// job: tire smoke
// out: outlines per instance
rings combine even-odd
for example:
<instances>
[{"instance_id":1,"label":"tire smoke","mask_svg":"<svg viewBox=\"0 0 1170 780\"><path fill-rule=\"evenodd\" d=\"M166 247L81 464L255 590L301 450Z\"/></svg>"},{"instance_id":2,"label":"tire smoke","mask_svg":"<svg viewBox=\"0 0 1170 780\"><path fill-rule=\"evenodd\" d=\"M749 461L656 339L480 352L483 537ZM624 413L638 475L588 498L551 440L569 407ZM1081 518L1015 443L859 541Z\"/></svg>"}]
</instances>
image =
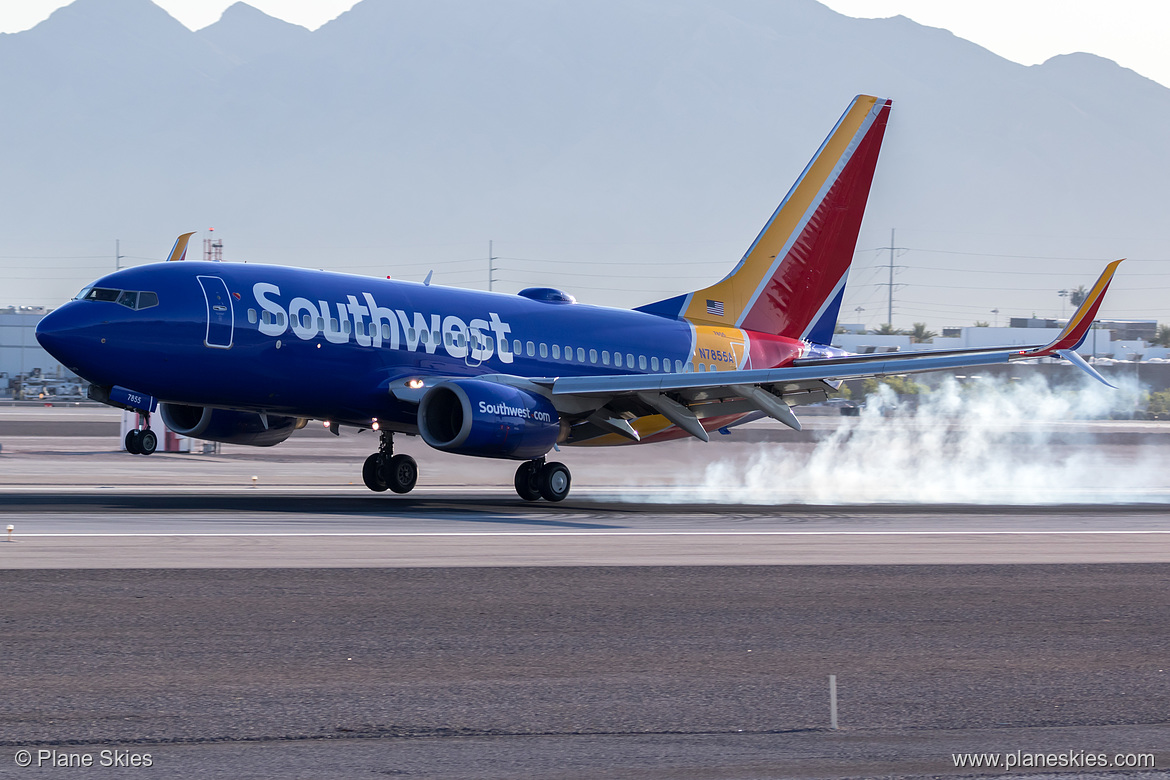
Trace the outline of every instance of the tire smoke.
<instances>
[{"instance_id":1,"label":"tire smoke","mask_svg":"<svg viewBox=\"0 0 1170 780\"><path fill-rule=\"evenodd\" d=\"M995 379L962 385L951 377L909 406L884 385L869 397L858 419L843 418L841 425L810 446L764 445L750 456L721 460L708 466L698 490L685 489L687 500L751 503L863 504L882 503L1040 504L1170 502L1156 446L1134 444L1132 438L1117 444L1117 426L1102 430L1111 411L1136 408L1141 391L1134 380L1115 391L1090 380L1083 385L1051 387L1041 376L1021 381Z\"/></svg>"}]
</instances>

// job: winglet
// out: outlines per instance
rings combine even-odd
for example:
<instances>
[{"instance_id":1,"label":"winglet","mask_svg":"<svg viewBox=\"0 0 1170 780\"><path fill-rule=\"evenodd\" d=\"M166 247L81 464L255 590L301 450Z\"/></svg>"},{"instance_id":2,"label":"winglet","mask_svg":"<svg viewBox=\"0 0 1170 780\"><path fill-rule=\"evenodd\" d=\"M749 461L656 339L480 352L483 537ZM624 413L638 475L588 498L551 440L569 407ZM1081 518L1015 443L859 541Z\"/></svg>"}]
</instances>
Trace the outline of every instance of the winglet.
<instances>
[{"instance_id":1,"label":"winglet","mask_svg":"<svg viewBox=\"0 0 1170 780\"><path fill-rule=\"evenodd\" d=\"M167 262L176 261L181 261L185 259L188 244L191 236L194 235L194 231L180 235L177 239L167 259Z\"/></svg>"},{"instance_id":2,"label":"winglet","mask_svg":"<svg viewBox=\"0 0 1170 780\"><path fill-rule=\"evenodd\" d=\"M1047 356L1077 349L1084 341L1095 319L1098 310L1115 272L1122 259L1109 263L1089 293L1073 315L1064 329L1053 342L1039 349L1023 353L1028 357L1038 357Z\"/></svg>"}]
</instances>

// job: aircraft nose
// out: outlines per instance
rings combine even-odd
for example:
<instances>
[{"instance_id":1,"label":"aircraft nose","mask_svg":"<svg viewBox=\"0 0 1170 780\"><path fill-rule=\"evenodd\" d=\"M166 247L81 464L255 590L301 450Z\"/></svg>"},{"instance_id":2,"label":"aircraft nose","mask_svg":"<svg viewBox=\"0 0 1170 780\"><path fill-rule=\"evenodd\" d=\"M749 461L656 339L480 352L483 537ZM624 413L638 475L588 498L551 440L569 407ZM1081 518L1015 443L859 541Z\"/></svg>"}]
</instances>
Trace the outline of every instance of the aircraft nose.
<instances>
[{"instance_id":1,"label":"aircraft nose","mask_svg":"<svg viewBox=\"0 0 1170 780\"><path fill-rule=\"evenodd\" d=\"M36 326L35 335L38 342L47 352L64 365L71 368L76 362L73 358L82 326L77 317L74 306L70 303L44 316Z\"/></svg>"}]
</instances>

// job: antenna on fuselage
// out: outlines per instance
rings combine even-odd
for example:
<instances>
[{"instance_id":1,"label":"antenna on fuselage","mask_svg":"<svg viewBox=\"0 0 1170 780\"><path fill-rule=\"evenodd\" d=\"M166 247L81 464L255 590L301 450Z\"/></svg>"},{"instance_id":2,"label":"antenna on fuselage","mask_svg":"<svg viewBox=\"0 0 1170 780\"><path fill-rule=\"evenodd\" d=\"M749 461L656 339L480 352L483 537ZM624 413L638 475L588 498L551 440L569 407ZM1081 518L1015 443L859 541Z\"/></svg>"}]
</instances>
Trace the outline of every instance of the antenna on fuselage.
<instances>
[{"instance_id":1,"label":"antenna on fuselage","mask_svg":"<svg viewBox=\"0 0 1170 780\"><path fill-rule=\"evenodd\" d=\"M423 282L424 286L429 286L433 275L433 268L426 276Z\"/></svg>"}]
</instances>

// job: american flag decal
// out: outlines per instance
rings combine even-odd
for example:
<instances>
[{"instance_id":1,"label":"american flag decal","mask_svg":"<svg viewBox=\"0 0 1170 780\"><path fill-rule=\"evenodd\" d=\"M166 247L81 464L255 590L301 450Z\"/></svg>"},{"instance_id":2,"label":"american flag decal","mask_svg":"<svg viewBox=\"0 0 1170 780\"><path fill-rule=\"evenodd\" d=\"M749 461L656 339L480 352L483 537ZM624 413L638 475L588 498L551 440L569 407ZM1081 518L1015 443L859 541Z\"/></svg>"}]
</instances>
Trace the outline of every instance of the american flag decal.
<instances>
[{"instance_id":1,"label":"american flag decal","mask_svg":"<svg viewBox=\"0 0 1170 780\"><path fill-rule=\"evenodd\" d=\"M721 317L724 316L724 303L721 301L706 299L706 308L707 314Z\"/></svg>"}]
</instances>

